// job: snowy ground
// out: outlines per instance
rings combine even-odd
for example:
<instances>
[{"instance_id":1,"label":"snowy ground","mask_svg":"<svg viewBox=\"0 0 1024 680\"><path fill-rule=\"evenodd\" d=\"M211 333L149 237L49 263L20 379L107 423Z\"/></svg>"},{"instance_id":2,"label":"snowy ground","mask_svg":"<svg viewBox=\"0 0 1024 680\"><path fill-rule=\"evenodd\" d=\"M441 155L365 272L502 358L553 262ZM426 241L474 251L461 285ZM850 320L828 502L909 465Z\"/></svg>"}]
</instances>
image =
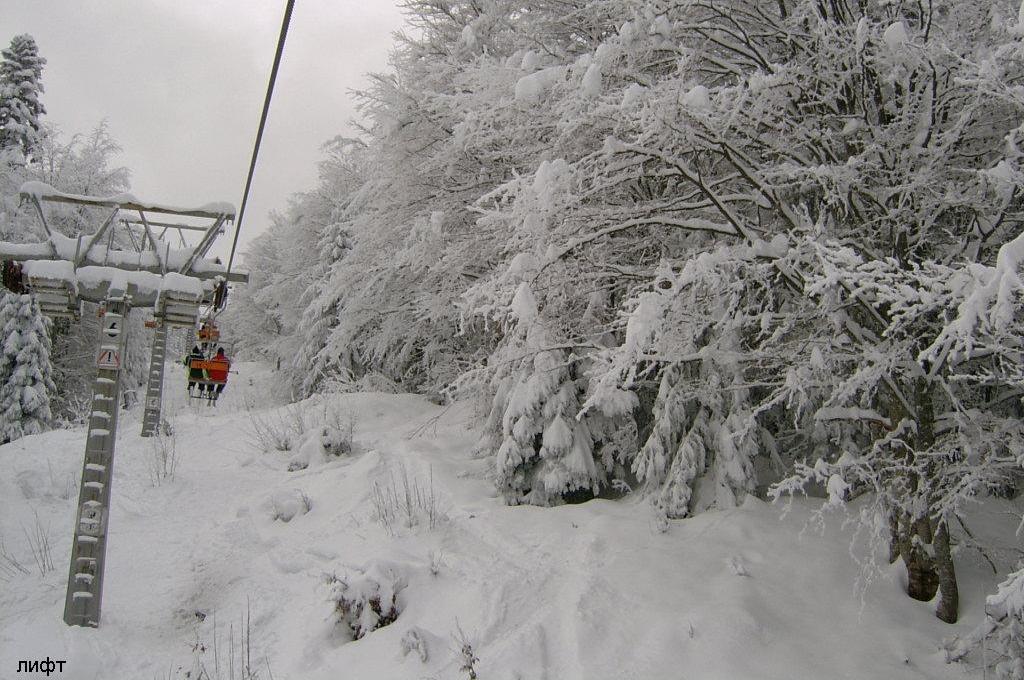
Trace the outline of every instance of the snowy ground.
<instances>
[{"instance_id":1,"label":"snowy ground","mask_svg":"<svg viewBox=\"0 0 1024 680\"><path fill-rule=\"evenodd\" d=\"M945 665L939 647L942 638L968 632L981 618L984 595L997 580L981 558L964 553L957 564L962 578L962 623L950 627L934 619L928 604L909 601L899 590L897 571L884 571L859 591L854 587L861 570L849 550L850 532L832 529L823 537L807 525L814 503L797 504L788 515L752 499L744 507L659 526L643 502L628 499L554 508L504 507L486 480L486 461L470 459L469 410L459 406L446 409L409 395L358 394L310 400L297 406L311 424L328 408L347 413L355 422L356 453L289 473L290 453L261 454L252 441L253 418L277 422L297 410L266 408L274 377L257 365L244 365L217 409L189 406L176 387L169 405L179 463L174 479L154 486L150 468L154 443L139 436L139 414L124 414L118 439L101 629L67 628L62 621L66 573L84 431L50 432L0 447L0 538L30 573L0 576L0 680L45 676L16 673L18 659L66 659L62 679L144 680L209 676L213 680L242 678L243 646L259 679L464 679L462 644L470 644L480 680L725 679L953 678L982 677L976 665ZM325 576L367 566L402 577L401 614L395 623L354 642L335 620ZM423 493L412 526L400 519L388 529L376 516L373 489L402 491L405 480ZM54 570L40 576L31 557L28 536L38 524L50 537ZM1013 524L1005 507L988 505L972 528L982 533ZM285 522L273 516L294 512L305 496L312 509ZM402 652L412 630L422 642L422 651Z\"/></svg>"}]
</instances>

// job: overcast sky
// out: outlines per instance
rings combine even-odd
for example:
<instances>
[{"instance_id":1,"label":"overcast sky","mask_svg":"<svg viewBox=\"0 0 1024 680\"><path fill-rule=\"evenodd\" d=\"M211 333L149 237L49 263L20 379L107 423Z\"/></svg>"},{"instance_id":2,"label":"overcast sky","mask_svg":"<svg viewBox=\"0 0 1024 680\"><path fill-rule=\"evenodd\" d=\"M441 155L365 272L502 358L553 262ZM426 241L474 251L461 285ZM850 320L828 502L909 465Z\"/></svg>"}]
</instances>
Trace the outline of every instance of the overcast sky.
<instances>
[{"instance_id":1,"label":"overcast sky","mask_svg":"<svg viewBox=\"0 0 1024 680\"><path fill-rule=\"evenodd\" d=\"M117 161L132 170L132 193L142 200L188 207L219 200L239 205L285 5L285 0L0 0L0 42L5 48L15 34L30 33L47 61L43 74L46 119L67 135L87 132L106 118L111 134L125 150ZM350 90L364 86L366 72L386 70L393 32L401 27L402 17L394 0L297 0L241 235L242 245L268 225L267 212L284 208L288 195L313 187L322 143L336 135L351 132L348 122L356 116ZM225 254L230 245L230 232L213 251Z\"/></svg>"}]
</instances>

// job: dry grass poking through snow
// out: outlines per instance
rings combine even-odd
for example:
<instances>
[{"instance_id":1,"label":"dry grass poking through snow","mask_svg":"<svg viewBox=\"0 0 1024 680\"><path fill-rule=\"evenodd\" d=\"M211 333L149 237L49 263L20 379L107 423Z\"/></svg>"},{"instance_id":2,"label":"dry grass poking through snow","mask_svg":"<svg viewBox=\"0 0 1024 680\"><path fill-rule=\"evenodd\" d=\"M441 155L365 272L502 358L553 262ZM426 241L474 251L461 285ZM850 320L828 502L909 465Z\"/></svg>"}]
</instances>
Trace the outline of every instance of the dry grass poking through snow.
<instances>
[{"instance_id":1,"label":"dry grass poking through snow","mask_svg":"<svg viewBox=\"0 0 1024 680\"><path fill-rule=\"evenodd\" d=\"M356 421L354 416L336 405L324 403L321 409L312 408L308 405L290 404L279 409L263 410L259 408L255 398L247 395L245 402L245 408L250 424L247 434L250 446L267 453L295 451L302 446L310 431L318 432L326 453L337 456L348 454L352 452Z\"/></svg>"},{"instance_id":2,"label":"dry grass poking through snow","mask_svg":"<svg viewBox=\"0 0 1024 680\"><path fill-rule=\"evenodd\" d=\"M254 648L253 639L252 606L251 602L247 597L246 610L237 623L229 623L226 639L218 625L215 613L211 617L212 627L208 640L200 636L198 626L206 620L205 614L201 615L197 612L198 623L192 648L193 659L189 667L180 666L166 670L165 674L157 675L155 680L275 680L268 657Z\"/></svg>"},{"instance_id":3,"label":"dry grass poking through snow","mask_svg":"<svg viewBox=\"0 0 1024 680\"><path fill-rule=\"evenodd\" d=\"M302 414L298 406L291 404L280 409L266 410L259 409L254 397L247 395L245 402L245 409L251 425L247 432L250 445L264 452L285 452L294 450L306 428Z\"/></svg>"},{"instance_id":4,"label":"dry grass poking through snow","mask_svg":"<svg viewBox=\"0 0 1024 680\"><path fill-rule=\"evenodd\" d=\"M49 526L43 524L39 517L38 512L34 512L34 520L31 527L23 527L23 531L27 541L33 560L40 575L44 576L55 569L53 562L49 531Z\"/></svg>"},{"instance_id":5,"label":"dry grass poking through snow","mask_svg":"<svg viewBox=\"0 0 1024 680\"><path fill-rule=\"evenodd\" d=\"M29 575L29 571L16 556L9 552L4 542L0 538L0 581L7 581L12 577L16 575Z\"/></svg>"},{"instance_id":6,"label":"dry grass poking through snow","mask_svg":"<svg viewBox=\"0 0 1024 680\"><path fill-rule=\"evenodd\" d=\"M398 536L403 529L409 530L423 525L432 531L448 518L440 508L438 498L435 492L432 467L427 481L411 476L404 464L398 464L397 473L389 469L385 480L373 482L370 496L373 509L373 519L381 524L390 537Z\"/></svg>"},{"instance_id":7,"label":"dry grass poking through snow","mask_svg":"<svg viewBox=\"0 0 1024 680\"><path fill-rule=\"evenodd\" d=\"M147 461L151 485L158 488L165 482L169 482L173 480L176 471L180 460L176 437L173 432L161 431L150 440L150 456Z\"/></svg>"}]
</instances>

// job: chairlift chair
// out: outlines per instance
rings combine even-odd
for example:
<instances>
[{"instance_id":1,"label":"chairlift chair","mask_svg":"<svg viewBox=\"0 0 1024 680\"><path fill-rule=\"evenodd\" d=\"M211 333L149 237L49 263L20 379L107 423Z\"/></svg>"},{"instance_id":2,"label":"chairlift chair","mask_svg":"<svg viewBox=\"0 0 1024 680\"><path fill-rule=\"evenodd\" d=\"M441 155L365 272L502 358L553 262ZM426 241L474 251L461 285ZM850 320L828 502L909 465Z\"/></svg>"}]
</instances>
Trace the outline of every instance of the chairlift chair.
<instances>
[{"instance_id":1,"label":"chairlift chair","mask_svg":"<svg viewBox=\"0 0 1024 680\"><path fill-rule=\"evenodd\" d=\"M227 360L191 358L189 364L189 382L194 382L203 387L210 386L226 385L231 362Z\"/></svg>"},{"instance_id":2,"label":"chairlift chair","mask_svg":"<svg viewBox=\"0 0 1024 680\"><path fill-rule=\"evenodd\" d=\"M226 359L218 359L213 353L213 346L220 342L221 332L212 318L206 318L201 322L201 326L196 333L197 340L204 351L202 358L190 356L188 364L188 382L196 384L199 388L198 396L190 393L191 398L202 398L210 400L215 400L219 393L227 383L230 366L230 361Z\"/></svg>"}]
</instances>

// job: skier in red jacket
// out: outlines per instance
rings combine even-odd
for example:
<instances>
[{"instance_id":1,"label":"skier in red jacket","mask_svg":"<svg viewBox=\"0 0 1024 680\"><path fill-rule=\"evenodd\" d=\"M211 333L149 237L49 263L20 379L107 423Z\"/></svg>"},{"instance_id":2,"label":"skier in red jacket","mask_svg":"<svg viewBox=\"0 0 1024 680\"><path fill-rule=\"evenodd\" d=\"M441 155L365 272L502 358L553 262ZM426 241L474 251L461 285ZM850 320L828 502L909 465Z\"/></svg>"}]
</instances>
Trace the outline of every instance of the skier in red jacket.
<instances>
[{"instance_id":1,"label":"skier in red jacket","mask_svg":"<svg viewBox=\"0 0 1024 680\"><path fill-rule=\"evenodd\" d=\"M225 388L230 368L230 361L226 355L223 347L218 347L217 351L214 357L210 360L211 364L217 364L208 369L208 373L209 379L217 382L213 396L215 402Z\"/></svg>"}]
</instances>

